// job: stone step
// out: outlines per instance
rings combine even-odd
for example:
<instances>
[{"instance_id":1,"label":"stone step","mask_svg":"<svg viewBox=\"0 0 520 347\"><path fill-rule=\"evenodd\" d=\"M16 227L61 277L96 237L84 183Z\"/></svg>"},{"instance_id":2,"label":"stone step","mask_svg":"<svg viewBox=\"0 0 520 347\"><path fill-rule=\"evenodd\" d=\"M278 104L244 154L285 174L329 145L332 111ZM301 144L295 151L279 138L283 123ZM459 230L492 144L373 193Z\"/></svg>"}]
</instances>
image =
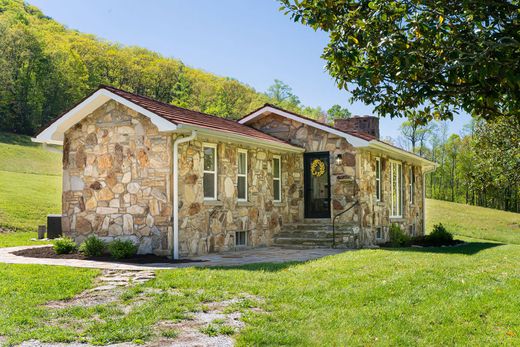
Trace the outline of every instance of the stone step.
<instances>
[{"instance_id":1,"label":"stone step","mask_svg":"<svg viewBox=\"0 0 520 347\"><path fill-rule=\"evenodd\" d=\"M293 231L332 231L333 227L332 224L320 224L298 223L293 223L289 224L284 224L281 230L290 232ZM336 225L336 230L342 230L342 231L351 229L357 226L357 223L343 223Z\"/></svg>"},{"instance_id":2,"label":"stone step","mask_svg":"<svg viewBox=\"0 0 520 347\"><path fill-rule=\"evenodd\" d=\"M332 239L333 235L332 231L282 231L277 233L275 237L294 238L309 238L313 239L314 238L319 239L328 238ZM336 237L346 236L355 234L353 232L349 232L337 231L335 234Z\"/></svg>"},{"instance_id":3,"label":"stone step","mask_svg":"<svg viewBox=\"0 0 520 347\"><path fill-rule=\"evenodd\" d=\"M332 244L332 238L311 238L279 237L275 237L274 241L275 245L284 246L297 246L318 247L320 246L325 247L330 247Z\"/></svg>"}]
</instances>

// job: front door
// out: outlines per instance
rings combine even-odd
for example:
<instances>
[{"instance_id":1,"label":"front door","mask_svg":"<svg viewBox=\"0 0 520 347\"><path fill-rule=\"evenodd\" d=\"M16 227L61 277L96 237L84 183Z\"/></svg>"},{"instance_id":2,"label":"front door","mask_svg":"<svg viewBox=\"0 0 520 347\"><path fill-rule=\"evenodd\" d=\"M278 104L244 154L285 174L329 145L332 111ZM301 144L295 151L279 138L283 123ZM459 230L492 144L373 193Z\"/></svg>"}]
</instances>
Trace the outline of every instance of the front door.
<instances>
[{"instance_id":1,"label":"front door","mask_svg":"<svg viewBox=\"0 0 520 347\"><path fill-rule=\"evenodd\" d=\"M330 177L329 152L317 152L315 153L304 153L304 190L305 212L305 218L330 218Z\"/></svg>"}]
</instances>

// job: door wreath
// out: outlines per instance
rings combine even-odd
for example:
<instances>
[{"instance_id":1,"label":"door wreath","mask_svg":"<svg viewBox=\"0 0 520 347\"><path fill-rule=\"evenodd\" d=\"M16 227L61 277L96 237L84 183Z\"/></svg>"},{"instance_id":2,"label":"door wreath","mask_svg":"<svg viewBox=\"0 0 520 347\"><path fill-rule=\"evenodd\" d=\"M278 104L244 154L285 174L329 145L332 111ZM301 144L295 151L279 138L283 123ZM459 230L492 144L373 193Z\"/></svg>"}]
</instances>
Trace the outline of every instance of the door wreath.
<instances>
[{"instance_id":1,"label":"door wreath","mask_svg":"<svg viewBox=\"0 0 520 347\"><path fill-rule=\"evenodd\" d=\"M325 172L325 164L322 160L318 159L314 159L312 163L311 164L310 170L312 175L316 177L318 177L322 176Z\"/></svg>"}]
</instances>

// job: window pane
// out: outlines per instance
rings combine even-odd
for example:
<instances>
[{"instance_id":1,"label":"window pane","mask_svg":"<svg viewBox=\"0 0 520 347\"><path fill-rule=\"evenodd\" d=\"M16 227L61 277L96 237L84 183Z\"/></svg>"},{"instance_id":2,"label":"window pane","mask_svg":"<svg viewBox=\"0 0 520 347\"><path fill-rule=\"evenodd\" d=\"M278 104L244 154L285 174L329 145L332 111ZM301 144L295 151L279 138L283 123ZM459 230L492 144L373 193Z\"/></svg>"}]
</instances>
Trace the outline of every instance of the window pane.
<instances>
[{"instance_id":1,"label":"window pane","mask_svg":"<svg viewBox=\"0 0 520 347\"><path fill-rule=\"evenodd\" d=\"M239 176L238 179L238 199L246 199L246 177L243 176Z\"/></svg>"},{"instance_id":2,"label":"window pane","mask_svg":"<svg viewBox=\"0 0 520 347\"><path fill-rule=\"evenodd\" d=\"M278 200L277 201L281 200L279 180L274 180L273 183L273 190L274 200Z\"/></svg>"},{"instance_id":3,"label":"window pane","mask_svg":"<svg viewBox=\"0 0 520 347\"><path fill-rule=\"evenodd\" d=\"M203 179L203 183L204 197L207 198L216 198L215 193L215 174L211 173L204 173Z\"/></svg>"},{"instance_id":4,"label":"window pane","mask_svg":"<svg viewBox=\"0 0 520 347\"><path fill-rule=\"evenodd\" d=\"M209 171L215 171L215 148L209 147L205 147L204 150L204 170Z\"/></svg>"},{"instance_id":5,"label":"window pane","mask_svg":"<svg viewBox=\"0 0 520 347\"><path fill-rule=\"evenodd\" d=\"M273 174L274 178L280 178L280 159L278 158L274 158L273 161Z\"/></svg>"},{"instance_id":6,"label":"window pane","mask_svg":"<svg viewBox=\"0 0 520 347\"><path fill-rule=\"evenodd\" d=\"M235 237L236 245L246 245L246 233L245 231L235 232Z\"/></svg>"},{"instance_id":7,"label":"window pane","mask_svg":"<svg viewBox=\"0 0 520 347\"><path fill-rule=\"evenodd\" d=\"M240 152L238 154L238 173L241 174L245 174L246 172L246 153Z\"/></svg>"}]
</instances>

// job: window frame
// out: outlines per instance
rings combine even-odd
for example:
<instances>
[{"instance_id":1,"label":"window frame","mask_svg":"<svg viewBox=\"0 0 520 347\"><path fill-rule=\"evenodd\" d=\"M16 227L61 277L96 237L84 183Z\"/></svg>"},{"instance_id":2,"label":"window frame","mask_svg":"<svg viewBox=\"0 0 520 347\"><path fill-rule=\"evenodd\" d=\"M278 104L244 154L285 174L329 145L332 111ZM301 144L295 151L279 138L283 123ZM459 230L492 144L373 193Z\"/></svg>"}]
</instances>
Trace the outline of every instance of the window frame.
<instances>
[{"instance_id":1,"label":"window frame","mask_svg":"<svg viewBox=\"0 0 520 347\"><path fill-rule=\"evenodd\" d=\"M202 156L203 182L203 186L204 184L204 177L205 173L214 174L214 192L213 190L214 196L212 197L205 197L205 191L204 186L203 187L203 201L214 201L218 199L218 188L217 184L218 180L218 161L217 144L213 143L203 143L202 150ZM205 157L205 148L212 148L214 151L214 171L206 170L204 165Z\"/></svg>"},{"instance_id":2,"label":"window frame","mask_svg":"<svg viewBox=\"0 0 520 347\"><path fill-rule=\"evenodd\" d=\"M376 190L376 201L378 202L382 201L382 200L381 177L382 170L381 169L381 160L380 156L375 158L376 164L376 174L375 178Z\"/></svg>"},{"instance_id":3,"label":"window frame","mask_svg":"<svg viewBox=\"0 0 520 347\"><path fill-rule=\"evenodd\" d=\"M391 195L391 209L390 218L402 218L403 216L403 170L403 163L400 161L390 160L390 173ZM397 178L397 183L394 182L394 167L397 169L397 173L395 175L396 180ZM394 189L396 189L396 195L396 199L394 199ZM395 205L397 201L397 209Z\"/></svg>"},{"instance_id":4,"label":"window frame","mask_svg":"<svg viewBox=\"0 0 520 347\"><path fill-rule=\"evenodd\" d=\"M241 231L235 231L235 247L247 247L248 238L248 234L247 231L243 230L239 230ZM238 244L238 237L236 236L240 233L244 233L244 243L242 244Z\"/></svg>"},{"instance_id":5,"label":"window frame","mask_svg":"<svg viewBox=\"0 0 520 347\"><path fill-rule=\"evenodd\" d=\"M281 202L282 200L282 192L281 188L282 188L281 182L282 178L282 163L281 156L279 155L273 155L272 160L273 170L272 175L273 173L273 202ZM276 160L278 160L278 178L275 177L275 173L274 171L275 167L274 162ZM275 196L274 195L275 193L274 186L276 183L278 186L279 197L277 200Z\"/></svg>"},{"instance_id":6,"label":"window frame","mask_svg":"<svg viewBox=\"0 0 520 347\"><path fill-rule=\"evenodd\" d=\"M247 202L248 200L248 151L245 149L239 148L237 151L237 200L241 202ZM244 177L245 179L245 197L241 199L238 195L239 193L239 182L238 177ZM245 173L241 174L240 173L239 159L241 154L245 154Z\"/></svg>"},{"instance_id":7,"label":"window frame","mask_svg":"<svg viewBox=\"0 0 520 347\"><path fill-rule=\"evenodd\" d=\"M381 226L377 227L376 226L376 230L375 237L376 241L380 241L384 239L384 234L383 227ZM378 236L379 233L379 238Z\"/></svg>"}]
</instances>

